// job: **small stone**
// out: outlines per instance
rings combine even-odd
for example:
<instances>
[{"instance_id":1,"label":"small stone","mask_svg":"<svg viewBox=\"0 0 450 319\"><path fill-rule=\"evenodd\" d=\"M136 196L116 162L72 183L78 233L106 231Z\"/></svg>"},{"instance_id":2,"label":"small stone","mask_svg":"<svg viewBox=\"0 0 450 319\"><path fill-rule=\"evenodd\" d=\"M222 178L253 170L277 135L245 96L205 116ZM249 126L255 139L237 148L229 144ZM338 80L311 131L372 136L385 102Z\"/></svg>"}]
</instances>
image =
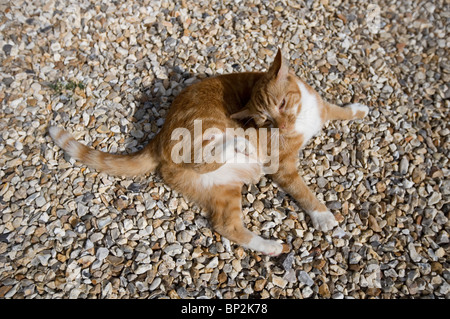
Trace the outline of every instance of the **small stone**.
<instances>
[{"instance_id":1,"label":"small stone","mask_svg":"<svg viewBox=\"0 0 450 319\"><path fill-rule=\"evenodd\" d=\"M298 280L302 283L308 286L313 286L314 284L314 282L307 272L302 270L302 271L299 272L298 276Z\"/></svg>"},{"instance_id":2,"label":"small stone","mask_svg":"<svg viewBox=\"0 0 450 319\"><path fill-rule=\"evenodd\" d=\"M288 270L283 277L288 283L295 283L297 280L295 273L295 270L291 268L291 269Z\"/></svg>"},{"instance_id":3,"label":"small stone","mask_svg":"<svg viewBox=\"0 0 450 319\"><path fill-rule=\"evenodd\" d=\"M159 126L160 127L164 124L165 120L164 118L159 118L156 123L158 127Z\"/></svg>"},{"instance_id":4,"label":"small stone","mask_svg":"<svg viewBox=\"0 0 450 319\"><path fill-rule=\"evenodd\" d=\"M264 206L263 202L259 200L255 200L252 205L255 210L260 213L264 210Z\"/></svg>"},{"instance_id":5,"label":"small stone","mask_svg":"<svg viewBox=\"0 0 450 319\"><path fill-rule=\"evenodd\" d=\"M152 291L159 287L159 286L161 283L161 279L160 277L156 277L151 284L149 288L150 291Z\"/></svg>"},{"instance_id":6,"label":"small stone","mask_svg":"<svg viewBox=\"0 0 450 319\"><path fill-rule=\"evenodd\" d=\"M405 155L400 162L399 168L399 172L403 175L405 175L408 171L409 165L409 161L407 157Z\"/></svg>"},{"instance_id":7,"label":"small stone","mask_svg":"<svg viewBox=\"0 0 450 319\"><path fill-rule=\"evenodd\" d=\"M135 193L141 192L140 191L140 190L142 186L140 184L136 183L131 183L128 187L127 189L132 192Z\"/></svg>"},{"instance_id":8,"label":"small stone","mask_svg":"<svg viewBox=\"0 0 450 319\"><path fill-rule=\"evenodd\" d=\"M103 134L109 133L110 131L108 127L104 125L100 125L97 129L97 132Z\"/></svg>"},{"instance_id":9,"label":"small stone","mask_svg":"<svg viewBox=\"0 0 450 319\"><path fill-rule=\"evenodd\" d=\"M111 216L106 216L97 220L97 227L98 225L99 229L101 229L105 227L111 223L112 221Z\"/></svg>"},{"instance_id":10,"label":"small stone","mask_svg":"<svg viewBox=\"0 0 450 319\"><path fill-rule=\"evenodd\" d=\"M332 210L340 210L342 207L342 205L340 201L332 201L327 203L327 207Z\"/></svg>"},{"instance_id":11,"label":"small stone","mask_svg":"<svg viewBox=\"0 0 450 319\"><path fill-rule=\"evenodd\" d=\"M114 201L114 207L119 211L121 211L128 207L128 201L125 200L121 198L119 198Z\"/></svg>"},{"instance_id":12,"label":"small stone","mask_svg":"<svg viewBox=\"0 0 450 319\"><path fill-rule=\"evenodd\" d=\"M303 298L310 298L313 294L314 292L309 286L305 286L302 290L302 294Z\"/></svg>"},{"instance_id":13,"label":"small stone","mask_svg":"<svg viewBox=\"0 0 450 319\"><path fill-rule=\"evenodd\" d=\"M187 231L183 230L177 236L177 240L181 243L187 243L191 241L192 239L192 238L191 234Z\"/></svg>"},{"instance_id":14,"label":"small stone","mask_svg":"<svg viewBox=\"0 0 450 319\"><path fill-rule=\"evenodd\" d=\"M449 234L447 232L443 231L439 233L436 239L436 243L439 245L448 244L450 241Z\"/></svg>"},{"instance_id":15,"label":"small stone","mask_svg":"<svg viewBox=\"0 0 450 319\"><path fill-rule=\"evenodd\" d=\"M428 205L434 205L440 202L442 198L442 196L441 194L437 192L433 192L429 198L428 199Z\"/></svg>"},{"instance_id":16,"label":"small stone","mask_svg":"<svg viewBox=\"0 0 450 319\"><path fill-rule=\"evenodd\" d=\"M9 104L11 107L12 108L17 108L23 100L23 98L19 98L17 99L16 99L10 102Z\"/></svg>"},{"instance_id":17,"label":"small stone","mask_svg":"<svg viewBox=\"0 0 450 319\"><path fill-rule=\"evenodd\" d=\"M96 255L97 259L101 260L102 261L107 257L109 253L109 249L108 249L104 247L101 247L97 249Z\"/></svg>"},{"instance_id":18,"label":"small stone","mask_svg":"<svg viewBox=\"0 0 450 319\"><path fill-rule=\"evenodd\" d=\"M315 268L319 269L319 270L323 268L326 264L326 261L323 259L318 259L320 260L315 260L313 264Z\"/></svg>"},{"instance_id":19,"label":"small stone","mask_svg":"<svg viewBox=\"0 0 450 319\"><path fill-rule=\"evenodd\" d=\"M259 292L263 290L266 284L267 280L265 279L259 279L255 281L254 287L254 291Z\"/></svg>"},{"instance_id":20,"label":"small stone","mask_svg":"<svg viewBox=\"0 0 450 319\"><path fill-rule=\"evenodd\" d=\"M12 46L11 44L5 44L2 48L5 54L5 55L9 56L11 52Z\"/></svg>"},{"instance_id":21,"label":"small stone","mask_svg":"<svg viewBox=\"0 0 450 319\"><path fill-rule=\"evenodd\" d=\"M212 269L217 267L219 263L218 257L214 257L206 266L206 268Z\"/></svg>"},{"instance_id":22,"label":"small stone","mask_svg":"<svg viewBox=\"0 0 450 319\"><path fill-rule=\"evenodd\" d=\"M343 293L339 292L335 293L330 297L333 299L344 299L345 295Z\"/></svg>"},{"instance_id":23,"label":"small stone","mask_svg":"<svg viewBox=\"0 0 450 319\"><path fill-rule=\"evenodd\" d=\"M348 234L345 231L345 230L338 226L339 227L337 227L333 230L332 237L336 237L340 239L341 238L345 237Z\"/></svg>"},{"instance_id":24,"label":"small stone","mask_svg":"<svg viewBox=\"0 0 450 319\"><path fill-rule=\"evenodd\" d=\"M266 221L261 227L261 231L268 230L274 228L276 225L276 223L272 221Z\"/></svg>"},{"instance_id":25,"label":"small stone","mask_svg":"<svg viewBox=\"0 0 450 319\"><path fill-rule=\"evenodd\" d=\"M90 266L95 260L95 257L93 256L87 255L78 259L78 263L80 264L82 268L86 268Z\"/></svg>"},{"instance_id":26,"label":"small stone","mask_svg":"<svg viewBox=\"0 0 450 319\"><path fill-rule=\"evenodd\" d=\"M420 169L416 167L413 171L412 174L412 181L417 184L421 183L425 178L426 177L426 173L425 171Z\"/></svg>"},{"instance_id":27,"label":"small stone","mask_svg":"<svg viewBox=\"0 0 450 319\"><path fill-rule=\"evenodd\" d=\"M319 288L319 293L322 297L326 298L330 298L331 296L329 288L327 284L325 283L323 283Z\"/></svg>"},{"instance_id":28,"label":"small stone","mask_svg":"<svg viewBox=\"0 0 450 319\"><path fill-rule=\"evenodd\" d=\"M363 257L359 254L355 252L350 252L349 259L349 264L358 264L362 258Z\"/></svg>"},{"instance_id":29,"label":"small stone","mask_svg":"<svg viewBox=\"0 0 450 319\"><path fill-rule=\"evenodd\" d=\"M23 145L20 141L16 141L14 145L17 151L18 150L20 151L23 150Z\"/></svg>"},{"instance_id":30,"label":"small stone","mask_svg":"<svg viewBox=\"0 0 450 319\"><path fill-rule=\"evenodd\" d=\"M417 252L413 243L410 243L408 246L409 252L411 259L415 262L420 262L422 258L421 257Z\"/></svg>"},{"instance_id":31,"label":"small stone","mask_svg":"<svg viewBox=\"0 0 450 319\"><path fill-rule=\"evenodd\" d=\"M419 83L423 83L426 78L426 77L425 73L419 71L419 72L416 73L414 77L414 80Z\"/></svg>"},{"instance_id":32,"label":"small stone","mask_svg":"<svg viewBox=\"0 0 450 319\"><path fill-rule=\"evenodd\" d=\"M321 188L324 188L328 183L328 182L325 178L321 177L317 177L319 178L316 178L317 185Z\"/></svg>"},{"instance_id":33,"label":"small stone","mask_svg":"<svg viewBox=\"0 0 450 319\"><path fill-rule=\"evenodd\" d=\"M39 207L43 207L46 203L47 202L44 196L40 196L36 198L36 202L35 200L37 206Z\"/></svg>"},{"instance_id":34,"label":"small stone","mask_svg":"<svg viewBox=\"0 0 450 319\"><path fill-rule=\"evenodd\" d=\"M283 278L276 275L272 275L272 280L273 284L283 289L285 288L288 283L288 281Z\"/></svg>"},{"instance_id":35,"label":"small stone","mask_svg":"<svg viewBox=\"0 0 450 319\"><path fill-rule=\"evenodd\" d=\"M383 181L378 182L376 185L375 184L378 193L384 193L387 187L385 182Z\"/></svg>"},{"instance_id":36,"label":"small stone","mask_svg":"<svg viewBox=\"0 0 450 319\"><path fill-rule=\"evenodd\" d=\"M450 291L450 284L446 281L444 281L442 285L439 288L438 292L443 296L448 296L448 295Z\"/></svg>"},{"instance_id":37,"label":"small stone","mask_svg":"<svg viewBox=\"0 0 450 319\"><path fill-rule=\"evenodd\" d=\"M0 298L4 298L5 295L11 290L12 286L3 286L1 287L0 288Z\"/></svg>"},{"instance_id":38,"label":"small stone","mask_svg":"<svg viewBox=\"0 0 450 319\"><path fill-rule=\"evenodd\" d=\"M88 211L89 208L85 205L81 204L83 203L78 203L77 207L77 211L78 217L82 217L86 215Z\"/></svg>"},{"instance_id":39,"label":"small stone","mask_svg":"<svg viewBox=\"0 0 450 319\"><path fill-rule=\"evenodd\" d=\"M143 132L140 130L132 130L130 133L132 136L139 139L143 137L144 136L144 132Z\"/></svg>"},{"instance_id":40,"label":"small stone","mask_svg":"<svg viewBox=\"0 0 450 319\"><path fill-rule=\"evenodd\" d=\"M396 225L397 217L395 213L396 212L389 212L391 213L387 213L386 216L387 225L391 226L395 226Z\"/></svg>"},{"instance_id":41,"label":"small stone","mask_svg":"<svg viewBox=\"0 0 450 319\"><path fill-rule=\"evenodd\" d=\"M121 131L120 126L118 125L114 125L116 126L111 127L111 132L116 133L120 133Z\"/></svg>"},{"instance_id":42,"label":"small stone","mask_svg":"<svg viewBox=\"0 0 450 319\"><path fill-rule=\"evenodd\" d=\"M10 77L6 77L2 79L2 81L5 85L5 86L9 87L11 84L12 83L14 82L14 79Z\"/></svg>"},{"instance_id":43,"label":"small stone","mask_svg":"<svg viewBox=\"0 0 450 319\"><path fill-rule=\"evenodd\" d=\"M431 265L431 270L432 272L436 272L438 274L442 274L443 269L443 265L441 263L437 262L432 262Z\"/></svg>"},{"instance_id":44,"label":"small stone","mask_svg":"<svg viewBox=\"0 0 450 319\"><path fill-rule=\"evenodd\" d=\"M93 233L90 237L90 240L93 244L94 243L100 240L104 237L102 233L96 232L97 233Z\"/></svg>"},{"instance_id":45,"label":"small stone","mask_svg":"<svg viewBox=\"0 0 450 319\"><path fill-rule=\"evenodd\" d=\"M106 257L106 261L115 266L119 265L124 262L124 257L118 257L110 254Z\"/></svg>"},{"instance_id":46,"label":"small stone","mask_svg":"<svg viewBox=\"0 0 450 319\"><path fill-rule=\"evenodd\" d=\"M369 225L370 228L375 232L381 232L382 230L378 223L376 219L373 215L369 215L368 219Z\"/></svg>"},{"instance_id":47,"label":"small stone","mask_svg":"<svg viewBox=\"0 0 450 319\"><path fill-rule=\"evenodd\" d=\"M150 264L142 264L144 265L139 265L137 269L134 272L138 275L142 274L152 269L152 265Z\"/></svg>"},{"instance_id":48,"label":"small stone","mask_svg":"<svg viewBox=\"0 0 450 319\"><path fill-rule=\"evenodd\" d=\"M293 264L295 255L293 251L291 251L286 257L283 262L282 264L284 269L287 271L291 269L292 269Z\"/></svg>"}]
</instances>

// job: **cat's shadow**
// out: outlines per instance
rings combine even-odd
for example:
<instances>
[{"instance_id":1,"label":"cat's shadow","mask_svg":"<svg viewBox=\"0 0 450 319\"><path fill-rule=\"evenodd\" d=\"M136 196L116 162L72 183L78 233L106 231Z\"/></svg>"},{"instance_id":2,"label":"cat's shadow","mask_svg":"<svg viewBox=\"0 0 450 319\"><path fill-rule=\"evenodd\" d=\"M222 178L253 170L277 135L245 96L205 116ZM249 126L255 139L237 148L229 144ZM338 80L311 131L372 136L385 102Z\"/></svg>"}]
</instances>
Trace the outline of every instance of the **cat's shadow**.
<instances>
[{"instance_id":1,"label":"cat's shadow","mask_svg":"<svg viewBox=\"0 0 450 319\"><path fill-rule=\"evenodd\" d=\"M167 79L160 79L155 77L149 85L139 87L139 92L134 96L135 100L134 102L136 106L133 111L127 119L131 124L126 127L121 125L121 133L125 139L124 143L125 153L133 153L145 147L160 131L166 119L167 113L176 97L187 87L208 77L215 76L202 73L195 73L186 72L177 67L166 67L167 73Z\"/></svg>"}]
</instances>

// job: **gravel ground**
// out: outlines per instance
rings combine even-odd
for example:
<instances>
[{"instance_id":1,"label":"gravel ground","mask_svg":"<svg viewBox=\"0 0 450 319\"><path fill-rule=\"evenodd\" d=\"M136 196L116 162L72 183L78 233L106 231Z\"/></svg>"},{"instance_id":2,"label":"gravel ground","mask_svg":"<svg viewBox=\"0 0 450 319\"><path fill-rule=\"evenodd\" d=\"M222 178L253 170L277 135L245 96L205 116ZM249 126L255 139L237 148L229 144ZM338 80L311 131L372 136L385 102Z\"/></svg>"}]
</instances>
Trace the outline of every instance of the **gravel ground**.
<instances>
[{"instance_id":1,"label":"gravel ground","mask_svg":"<svg viewBox=\"0 0 450 319\"><path fill-rule=\"evenodd\" d=\"M0 298L438 298L450 298L449 249L449 99L450 95L449 32L449 1L374 1L371 6L359 1L234 1L98 1L76 0L42 1L0 0L0 212ZM158 131L173 98L196 78L245 70L266 70L279 45L297 73L330 101L339 104L359 101L372 107L370 115L363 121L331 123L301 151L299 168L311 188L324 200L340 221L340 227L326 234L314 230L307 216L288 195L266 178L243 189L244 220L249 228L265 237L279 238L293 246L290 253L273 259L241 248L212 232L204 212L165 185L158 175L124 179L97 173L65 156L47 134L48 124L63 126L82 142L105 151L123 153L139 150Z\"/></svg>"}]
</instances>

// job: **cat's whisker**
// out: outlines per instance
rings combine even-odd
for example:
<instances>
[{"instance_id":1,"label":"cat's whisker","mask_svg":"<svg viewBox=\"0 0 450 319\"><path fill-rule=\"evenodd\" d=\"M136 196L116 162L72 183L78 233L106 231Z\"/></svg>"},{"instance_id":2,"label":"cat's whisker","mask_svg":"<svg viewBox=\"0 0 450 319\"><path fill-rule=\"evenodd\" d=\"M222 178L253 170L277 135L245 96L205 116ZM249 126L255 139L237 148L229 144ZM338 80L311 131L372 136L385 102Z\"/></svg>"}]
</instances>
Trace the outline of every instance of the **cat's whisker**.
<instances>
[{"instance_id":1,"label":"cat's whisker","mask_svg":"<svg viewBox=\"0 0 450 319\"><path fill-rule=\"evenodd\" d=\"M252 119L251 117L249 118L244 122L243 126L245 127Z\"/></svg>"}]
</instances>

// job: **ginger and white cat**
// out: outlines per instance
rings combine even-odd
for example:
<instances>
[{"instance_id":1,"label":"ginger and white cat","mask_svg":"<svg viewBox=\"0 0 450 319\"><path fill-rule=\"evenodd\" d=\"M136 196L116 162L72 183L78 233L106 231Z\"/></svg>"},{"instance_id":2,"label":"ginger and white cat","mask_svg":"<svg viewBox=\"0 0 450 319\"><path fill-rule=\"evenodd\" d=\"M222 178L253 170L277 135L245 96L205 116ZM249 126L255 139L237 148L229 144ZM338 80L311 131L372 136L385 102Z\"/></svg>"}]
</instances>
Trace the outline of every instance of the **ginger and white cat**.
<instances>
[{"instance_id":1,"label":"ginger and white cat","mask_svg":"<svg viewBox=\"0 0 450 319\"><path fill-rule=\"evenodd\" d=\"M314 228L326 232L338 225L332 213L313 194L297 171L298 151L313 136L318 133L326 121L360 119L368 114L369 108L361 103L342 107L325 102L316 91L290 71L279 50L268 72L251 72L222 75L205 79L184 89L174 100L161 130L144 149L136 153L125 155L114 155L95 150L75 141L71 135L61 128L50 127L49 132L54 141L71 156L93 168L113 175L132 176L149 173L158 170L167 184L208 211L213 228L221 235L241 245L268 255L277 255L288 250L288 246L277 241L263 238L248 230L243 224L241 205L241 189L244 184L257 182L267 170L266 152L268 147L275 145L278 164L278 170L269 172L275 182L297 200L310 217ZM202 139L191 142L188 160L180 161L173 156L173 149L180 146L179 140L173 138L174 131L181 128L194 135L195 124L201 121ZM244 136L234 137L235 144L230 144L227 138L227 129L241 129L245 127L266 128L278 128L279 143L274 143L274 135L257 133L257 140L248 145L249 140ZM200 145L204 146L222 144L224 150L231 148L235 153L234 160L227 156L221 161L200 160L194 157Z\"/></svg>"}]
</instances>

